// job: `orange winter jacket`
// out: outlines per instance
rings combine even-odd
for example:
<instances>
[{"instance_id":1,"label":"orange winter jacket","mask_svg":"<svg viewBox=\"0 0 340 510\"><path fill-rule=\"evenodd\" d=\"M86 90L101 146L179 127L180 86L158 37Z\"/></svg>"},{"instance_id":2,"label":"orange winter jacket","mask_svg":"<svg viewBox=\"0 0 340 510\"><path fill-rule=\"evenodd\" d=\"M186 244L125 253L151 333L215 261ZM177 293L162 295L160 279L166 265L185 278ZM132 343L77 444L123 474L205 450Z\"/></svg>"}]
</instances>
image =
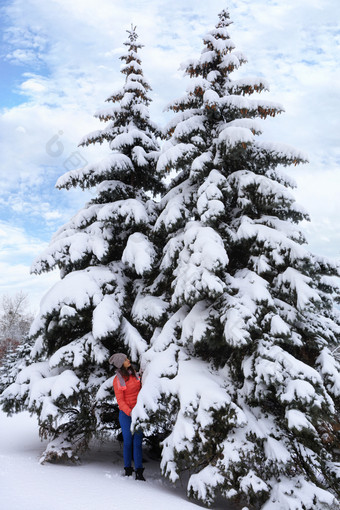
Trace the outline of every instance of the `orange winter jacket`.
<instances>
[{"instance_id":1,"label":"orange winter jacket","mask_svg":"<svg viewBox=\"0 0 340 510\"><path fill-rule=\"evenodd\" d=\"M137 400L138 394L141 388L141 381L132 375L128 379L124 377L125 385L124 387L121 383L116 375L113 380L113 385L119 409L129 416L130 416L132 410L136 404Z\"/></svg>"}]
</instances>

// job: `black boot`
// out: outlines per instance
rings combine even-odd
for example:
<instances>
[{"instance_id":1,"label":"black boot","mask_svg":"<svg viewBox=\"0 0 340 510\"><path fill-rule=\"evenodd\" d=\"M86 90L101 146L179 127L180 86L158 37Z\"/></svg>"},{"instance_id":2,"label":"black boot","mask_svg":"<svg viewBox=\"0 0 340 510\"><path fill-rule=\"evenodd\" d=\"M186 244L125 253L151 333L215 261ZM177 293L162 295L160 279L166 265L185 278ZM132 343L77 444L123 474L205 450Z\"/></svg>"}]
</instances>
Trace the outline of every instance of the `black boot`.
<instances>
[{"instance_id":1,"label":"black boot","mask_svg":"<svg viewBox=\"0 0 340 510\"><path fill-rule=\"evenodd\" d=\"M144 469L145 468L137 468L136 471L136 475L135 479L138 480L145 481L145 479L143 475Z\"/></svg>"},{"instance_id":2,"label":"black boot","mask_svg":"<svg viewBox=\"0 0 340 510\"><path fill-rule=\"evenodd\" d=\"M123 476L130 476L132 475L134 470L133 469L132 467L126 467L124 468L125 470L125 475Z\"/></svg>"}]
</instances>

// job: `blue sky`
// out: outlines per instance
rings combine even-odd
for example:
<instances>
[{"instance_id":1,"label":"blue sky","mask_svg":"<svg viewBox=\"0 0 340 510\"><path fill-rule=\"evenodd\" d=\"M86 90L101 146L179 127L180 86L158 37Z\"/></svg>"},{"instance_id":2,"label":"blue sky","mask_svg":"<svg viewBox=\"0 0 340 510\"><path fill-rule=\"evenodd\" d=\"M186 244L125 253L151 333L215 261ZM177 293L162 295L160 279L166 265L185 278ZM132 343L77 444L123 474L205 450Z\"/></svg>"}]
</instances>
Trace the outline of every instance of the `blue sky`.
<instances>
[{"instance_id":1,"label":"blue sky","mask_svg":"<svg viewBox=\"0 0 340 510\"><path fill-rule=\"evenodd\" d=\"M15 84L20 83L22 72L21 67L15 66L8 62L1 61L0 66L1 79L0 86L0 108L6 107L9 108L13 107L22 102L22 98L19 94L15 93Z\"/></svg>"},{"instance_id":2,"label":"blue sky","mask_svg":"<svg viewBox=\"0 0 340 510\"><path fill-rule=\"evenodd\" d=\"M59 192L54 186L57 178L67 170L105 157L105 147L81 149L76 146L84 135L100 126L93 114L110 94L123 83L119 60L128 27L134 22L145 47L141 53L144 71L152 86L152 112L156 121L164 125L169 118L163 111L165 104L184 93L187 83L179 69L180 63L199 54L202 47L202 36L216 24L218 11L228 6L233 22L231 34L237 48L247 56L248 62L239 73L244 76L264 76L271 86L266 97L283 104L287 113L263 123L264 137L268 140L289 144L307 153L310 164L288 170L299 186L295 192L298 201L311 213L312 223L303 225L312 251L317 254L340 258L339 218L340 214L340 86L340 33L338 25L340 7L337 0L287 0L283 2L268 0L233 0L226 2L219 0L174 0L170 2L163 0L49 0L6 0L1 2L0 84L0 159L2 182L0 193L0 294L12 294L20 290L27 292L35 309L44 293L58 278L57 273L35 276L29 274L30 265L58 228L69 219L87 200L89 194L76 190Z\"/></svg>"}]
</instances>

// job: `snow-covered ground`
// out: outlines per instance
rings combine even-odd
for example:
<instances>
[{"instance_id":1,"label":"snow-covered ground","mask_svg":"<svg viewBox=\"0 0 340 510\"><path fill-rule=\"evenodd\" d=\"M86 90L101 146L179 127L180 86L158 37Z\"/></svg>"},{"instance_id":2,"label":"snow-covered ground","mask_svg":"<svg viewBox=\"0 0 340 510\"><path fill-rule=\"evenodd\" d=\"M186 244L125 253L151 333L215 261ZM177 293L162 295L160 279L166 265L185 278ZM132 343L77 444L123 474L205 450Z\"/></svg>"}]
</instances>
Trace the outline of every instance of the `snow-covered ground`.
<instances>
[{"instance_id":1,"label":"snow-covered ground","mask_svg":"<svg viewBox=\"0 0 340 510\"><path fill-rule=\"evenodd\" d=\"M146 483L122 476L123 469L122 450L119 444L113 443L99 444L95 446L83 457L81 465L69 465L39 464L38 460L46 444L39 439L36 420L24 412L9 418L0 410L0 510L122 510L128 508L138 508L138 510L151 510L155 508L165 510L197 510L201 507L188 501L182 489L169 487L159 474L159 465L152 460L145 464ZM225 505L218 508L228 509Z\"/></svg>"}]
</instances>

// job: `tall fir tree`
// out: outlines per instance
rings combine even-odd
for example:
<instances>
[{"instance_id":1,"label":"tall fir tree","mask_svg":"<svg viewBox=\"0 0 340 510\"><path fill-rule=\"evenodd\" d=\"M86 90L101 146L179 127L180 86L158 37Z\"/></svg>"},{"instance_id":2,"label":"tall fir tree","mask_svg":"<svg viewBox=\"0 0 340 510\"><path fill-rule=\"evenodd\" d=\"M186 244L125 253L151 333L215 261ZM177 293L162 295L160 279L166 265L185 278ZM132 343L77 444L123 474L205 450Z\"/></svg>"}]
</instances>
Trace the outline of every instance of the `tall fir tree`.
<instances>
[{"instance_id":1,"label":"tall fir tree","mask_svg":"<svg viewBox=\"0 0 340 510\"><path fill-rule=\"evenodd\" d=\"M78 186L82 189L96 187L96 196L55 234L49 246L33 265L33 272L38 273L59 267L62 278L44 297L30 333L36 340L32 351L30 364L19 373L15 382L7 388L2 397L3 407L9 412L14 409L25 408L38 415L41 436L52 439L43 455L42 460L76 459L78 451L86 446L93 435L115 427L106 424L105 411L115 405L112 387L112 371L109 367L108 358L115 351L125 351L134 362L148 346L130 320L132 304L145 275L151 271L156 250L147 237L155 212L155 202L149 197L163 190L155 170L159 151L157 126L150 119L148 94L150 86L144 77L138 52L143 46L137 42L136 27L131 27L126 44L128 52L120 57L124 64L121 71L126 76L124 86L107 99L109 105L95 114L101 121L109 122L104 128L88 135L80 142L82 146L107 141L111 151L109 156L101 162L68 172L57 181L57 188L68 188Z\"/></svg>"},{"instance_id":2,"label":"tall fir tree","mask_svg":"<svg viewBox=\"0 0 340 510\"><path fill-rule=\"evenodd\" d=\"M296 202L291 192L295 182L282 171L282 167L306 162L306 156L286 145L260 140L261 129L256 120L282 113L283 107L255 95L269 88L262 79L232 79L231 75L246 59L234 46L229 35L230 18L227 11L221 11L217 26L204 37L204 48L199 59L187 62L182 68L192 79L185 95L168 106L176 113L168 126L168 140L158 161L158 170L163 177L170 171L177 173L160 205L160 213L154 227L155 243L164 247L158 276L148 290L150 300L158 304L160 318L149 349L143 354L147 367L139 400L133 414L133 424L151 434L162 424L165 437L162 446L161 470L174 482L184 476L189 496L210 506L218 495L264 510L335 508L339 467L334 461L340 385L339 366L331 351L338 344L340 328L333 312L333 302L339 290L339 266L308 251L304 237L296 224L309 216ZM151 330L155 325L137 297L133 309L135 322Z\"/></svg>"}]
</instances>

